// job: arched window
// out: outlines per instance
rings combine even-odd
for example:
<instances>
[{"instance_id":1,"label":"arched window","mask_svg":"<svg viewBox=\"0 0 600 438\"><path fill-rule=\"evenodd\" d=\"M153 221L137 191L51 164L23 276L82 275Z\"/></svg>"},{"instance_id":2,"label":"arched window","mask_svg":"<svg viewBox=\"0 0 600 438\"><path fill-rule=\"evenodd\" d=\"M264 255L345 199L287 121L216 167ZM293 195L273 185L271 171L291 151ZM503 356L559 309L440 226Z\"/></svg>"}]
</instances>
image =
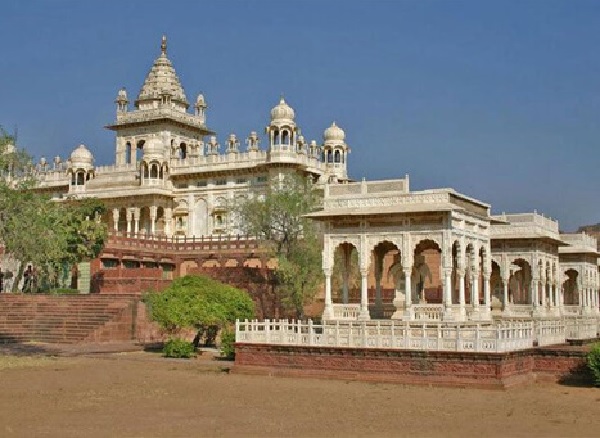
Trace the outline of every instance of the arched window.
<instances>
[{"instance_id":1,"label":"arched window","mask_svg":"<svg viewBox=\"0 0 600 438\"><path fill-rule=\"evenodd\" d=\"M154 178L154 179L158 178L158 164L156 163L152 163L154 164L151 164L150 174L150 178Z\"/></svg>"},{"instance_id":2,"label":"arched window","mask_svg":"<svg viewBox=\"0 0 600 438\"><path fill-rule=\"evenodd\" d=\"M179 152L179 158L182 159L186 159L187 155L187 146L185 143L181 143L180 145Z\"/></svg>"},{"instance_id":3,"label":"arched window","mask_svg":"<svg viewBox=\"0 0 600 438\"><path fill-rule=\"evenodd\" d=\"M323 150L321 153L321 162L325 162L325 153Z\"/></svg>"},{"instance_id":4,"label":"arched window","mask_svg":"<svg viewBox=\"0 0 600 438\"><path fill-rule=\"evenodd\" d=\"M283 145L288 145L290 144L289 141L290 140L289 133L287 130L283 130L281 136L281 141Z\"/></svg>"},{"instance_id":5,"label":"arched window","mask_svg":"<svg viewBox=\"0 0 600 438\"><path fill-rule=\"evenodd\" d=\"M333 162L333 158L332 151L330 150L328 151L327 152L327 161L328 163L332 163Z\"/></svg>"},{"instance_id":6,"label":"arched window","mask_svg":"<svg viewBox=\"0 0 600 438\"><path fill-rule=\"evenodd\" d=\"M334 155L334 162L336 163L340 163L341 161L340 156L340 152L339 150L335 150Z\"/></svg>"},{"instance_id":7,"label":"arched window","mask_svg":"<svg viewBox=\"0 0 600 438\"><path fill-rule=\"evenodd\" d=\"M132 147L130 142L128 142L126 143L125 154L125 163L127 164L131 164L132 154Z\"/></svg>"},{"instance_id":8,"label":"arched window","mask_svg":"<svg viewBox=\"0 0 600 438\"><path fill-rule=\"evenodd\" d=\"M76 185L76 174L73 172L71 175L71 185L74 186Z\"/></svg>"},{"instance_id":9,"label":"arched window","mask_svg":"<svg viewBox=\"0 0 600 438\"><path fill-rule=\"evenodd\" d=\"M76 185L82 186L83 184L84 186L84 172L82 171L78 171L77 174L77 180Z\"/></svg>"},{"instance_id":10,"label":"arched window","mask_svg":"<svg viewBox=\"0 0 600 438\"><path fill-rule=\"evenodd\" d=\"M137 144L135 154L135 163L137 163L141 158L143 151L144 143L145 145L145 140L139 140Z\"/></svg>"},{"instance_id":11,"label":"arched window","mask_svg":"<svg viewBox=\"0 0 600 438\"><path fill-rule=\"evenodd\" d=\"M148 164L145 162L144 161L142 165L143 167L143 178L148 178L149 175L148 170Z\"/></svg>"},{"instance_id":12,"label":"arched window","mask_svg":"<svg viewBox=\"0 0 600 438\"><path fill-rule=\"evenodd\" d=\"M275 129L273 139L273 144L280 144L280 138L279 131Z\"/></svg>"}]
</instances>

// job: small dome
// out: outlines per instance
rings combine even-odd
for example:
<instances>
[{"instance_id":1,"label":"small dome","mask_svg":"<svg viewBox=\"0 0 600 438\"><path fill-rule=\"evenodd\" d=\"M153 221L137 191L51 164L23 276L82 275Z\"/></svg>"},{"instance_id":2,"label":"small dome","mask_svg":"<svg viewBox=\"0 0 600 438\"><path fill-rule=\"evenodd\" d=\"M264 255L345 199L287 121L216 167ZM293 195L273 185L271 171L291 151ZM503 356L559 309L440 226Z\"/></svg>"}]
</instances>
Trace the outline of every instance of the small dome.
<instances>
[{"instance_id":1,"label":"small dome","mask_svg":"<svg viewBox=\"0 0 600 438\"><path fill-rule=\"evenodd\" d=\"M149 162L155 160L161 161L163 157L164 153L164 149L163 142L156 138L152 138L144 143L143 148L143 159Z\"/></svg>"},{"instance_id":2,"label":"small dome","mask_svg":"<svg viewBox=\"0 0 600 438\"><path fill-rule=\"evenodd\" d=\"M293 121L295 115L294 111L285 101L283 97L280 100L279 104L274 107L271 111L271 120L272 122L276 121L281 120Z\"/></svg>"},{"instance_id":3,"label":"small dome","mask_svg":"<svg viewBox=\"0 0 600 438\"><path fill-rule=\"evenodd\" d=\"M92 153L88 150L84 144L81 144L71 153L70 158L72 163L74 167L78 167L87 165L91 166L93 162L93 157Z\"/></svg>"},{"instance_id":4,"label":"small dome","mask_svg":"<svg viewBox=\"0 0 600 438\"><path fill-rule=\"evenodd\" d=\"M14 144L10 143L6 145L3 153L6 154L11 154L15 152L16 150L16 148Z\"/></svg>"},{"instance_id":5,"label":"small dome","mask_svg":"<svg viewBox=\"0 0 600 438\"><path fill-rule=\"evenodd\" d=\"M197 96L196 102L196 106L205 106L205 99L202 93Z\"/></svg>"},{"instance_id":6,"label":"small dome","mask_svg":"<svg viewBox=\"0 0 600 438\"><path fill-rule=\"evenodd\" d=\"M345 138L345 132L333 122L331 126L324 131L324 140L326 141L344 142Z\"/></svg>"}]
</instances>

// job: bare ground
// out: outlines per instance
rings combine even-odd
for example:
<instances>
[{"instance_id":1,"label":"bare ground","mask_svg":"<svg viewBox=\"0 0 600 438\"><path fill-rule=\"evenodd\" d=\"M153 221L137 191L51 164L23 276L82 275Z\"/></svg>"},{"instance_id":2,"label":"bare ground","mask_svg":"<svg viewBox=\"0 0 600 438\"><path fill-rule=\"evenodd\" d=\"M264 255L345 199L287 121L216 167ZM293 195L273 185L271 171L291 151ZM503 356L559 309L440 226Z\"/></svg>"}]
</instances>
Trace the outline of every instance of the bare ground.
<instances>
[{"instance_id":1,"label":"bare ground","mask_svg":"<svg viewBox=\"0 0 600 438\"><path fill-rule=\"evenodd\" d=\"M317 437L390 436L463 437L600 436L600 389L541 384L501 391L473 389L437 388L329 380L278 378L259 376L229 375L202 360L168 360L151 353L132 352L94 357L22 357L0 356L0 437L187 437L206 436L281 437L286 436Z\"/></svg>"}]
</instances>

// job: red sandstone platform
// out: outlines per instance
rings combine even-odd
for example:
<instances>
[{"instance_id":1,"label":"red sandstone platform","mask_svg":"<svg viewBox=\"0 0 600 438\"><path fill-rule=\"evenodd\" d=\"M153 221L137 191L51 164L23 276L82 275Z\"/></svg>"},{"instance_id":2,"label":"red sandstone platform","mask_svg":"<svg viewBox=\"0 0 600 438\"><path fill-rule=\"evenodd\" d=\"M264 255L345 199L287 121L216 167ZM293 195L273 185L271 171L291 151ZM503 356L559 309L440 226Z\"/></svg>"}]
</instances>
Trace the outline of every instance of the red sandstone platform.
<instances>
[{"instance_id":1,"label":"red sandstone platform","mask_svg":"<svg viewBox=\"0 0 600 438\"><path fill-rule=\"evenodd\" d=\"M237 343L236 348L236 358L232 373L272 375L277 376L354 380L406 384L490 388L501 389L540 381L573 382L590 382L585 356L589 347L572 347L565 345L530 349L506 353L480 353L378 349L328 348Z\"/></svg>"}]
</instances>

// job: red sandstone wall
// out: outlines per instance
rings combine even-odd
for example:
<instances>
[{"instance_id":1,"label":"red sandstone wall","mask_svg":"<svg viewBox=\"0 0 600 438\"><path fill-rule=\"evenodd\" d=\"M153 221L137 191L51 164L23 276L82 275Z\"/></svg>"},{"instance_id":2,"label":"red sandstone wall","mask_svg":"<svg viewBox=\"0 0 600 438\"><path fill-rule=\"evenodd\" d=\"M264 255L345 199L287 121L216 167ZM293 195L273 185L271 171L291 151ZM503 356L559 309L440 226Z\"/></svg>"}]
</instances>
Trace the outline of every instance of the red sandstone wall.
<instances>
[{"instance_id":1,"label":"red sandstone wall","mask_svg":"<svg viewBox=\"0 0 600 438\"><path fill-rule=\"evenodd\" d=\"M328 348L266 345L259 344L236 344L236 355L234 372L243 373L332 378L417 384L438 384L454 386L475 386L493 388L503 388L536 380L539 374L542 378L564 381L571 378L588 378L584 352L549 352L543 349L533 349L509 353L470 353L373 349Z\"/></svg>"}]
</instances>

